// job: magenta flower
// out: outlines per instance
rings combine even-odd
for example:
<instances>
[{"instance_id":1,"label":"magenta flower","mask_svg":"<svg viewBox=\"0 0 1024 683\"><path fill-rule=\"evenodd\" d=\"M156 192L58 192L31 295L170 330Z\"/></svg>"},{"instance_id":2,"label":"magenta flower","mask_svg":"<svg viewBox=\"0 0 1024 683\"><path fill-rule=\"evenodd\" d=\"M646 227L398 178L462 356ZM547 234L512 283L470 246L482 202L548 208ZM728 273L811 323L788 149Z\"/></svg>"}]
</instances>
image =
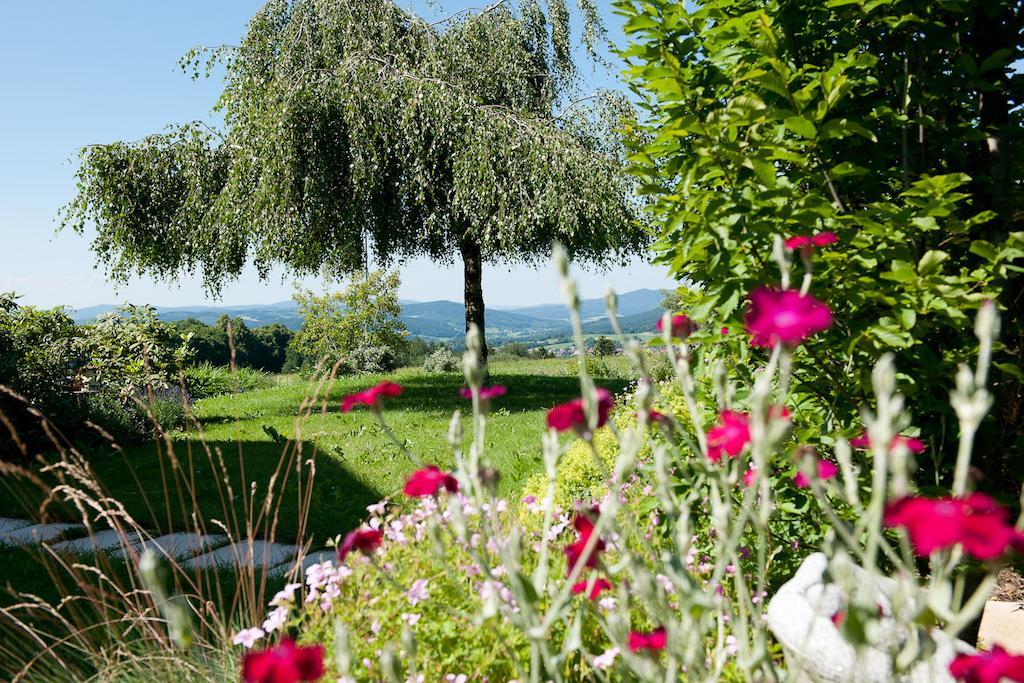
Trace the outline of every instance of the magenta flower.
<instances>
[{"instance_id":1,"label":"magenta flower","mask_svg":"<svg viewBox=\"0 0 1024 683\"><path fill-rule=\"evenodd\" d=\"M582 399L575 399L569 402L552 407L547 414L547 427L560 431L571 429L581 432L587 429L587 422ZM597 388L598 428L607 423L608 417L613 405L613 399L611 394L607 389Z\"/></svg>"},{"instance_id":2,"label":"magenta flower","mask_svg":"<svg viewBox=\"0 0 1024 683\"><path fill-rule=\"evenodd\" d=\"M648 633L630 631L628 638L628 646L631 652L635 653L643 651L647 651L654 652L663 650L667 644L667 635L664 627L659 627Z\"/></svg>"},{"instance_id":3,"label":"magenta flower","mask_svg":"<svg viewBox=\"0 0 1024 683\"><path fill-rule=\"evenodd\" d=\"M824 247L838 242L838 237L834 232L824 231L823 232L808 236L793 236L785 240L785 245L787 249L792 250L803 248Z\"/></svg>"},{"instance_id":4,"label":"magenta flower","mask_svg":"<svg viewBox=\"0 0 1024 683\"><path fill-rule=\"evenodd\" d=\"M756 479L757 473L756 469L750 468L745 471L743 480L746 487L749 487L754 485Z\"/></svg>"},{"instance_id":5,"label":"magenta flower","mask_svg":"<svg viewBox=\"0 0 1024 683\"><path fill-rule=\"evenodd\" d=\"M398 397L402 392L402 388L399 384L389 381L384 381L375 386L356 393L351 395L345 396L341 405L341 412L348 412L358 405L364 405L368 407L372 410L380 410L380 397Z\"/></svg>"},{"instance_id":6,"label":"magenta flower","mask_svg":"<svg viewBox=\"0 0 1024 683\"><path fill-rule=\"evenodd\" d=\"M921 440L911 437L900 435L895 435L890 442L890 451L895 449L898 445L904 447L913 454L920 454L926 450L926 445ZM871 449L870 439L865 431L860 435L849 440L851 447L861 449Z\"/></svg>"},{"instance_id":7,"label":"magenta flower","mask_svg":"<svg viewBox=\"0 0 1024 683\"><path fill-rule=\"evenodd\" d=\"M603 578L599 578L594 581L593 586L588 596L591 601L596 600L603 591L612 589L611 583L607 580ZM587 579L574 584L571 589L573 594L583 594L587 589L588 583Z\"/></svg>"},{"instance_id":8,"label":"magenta flower","mask_svg":"<svg viewBox=\"0 0 1024 683\"><path fill-rule=\"evenodd\" d=\"M777 290L765 287L761 287L750 293L750 304L745 315L746 330L752 335L751 346L772 347L780 343L794 346L804 341L817 332L827 329L833 322L832 314L826 305L809 295L802 295L794 290Z\"/></svg>"},{"instance_id":9,"label":"magenta flower","mask_svg":"<svg viewBox=\"0 0 1024 683\"><path fill-rule=\"evenodd\" d=\"M324 651L323 645L297 646L290 640L283 640L276 646L244 655L242 666L242 680L246 683L293 683L317 681L325 674L323 661Z\"/></svg>"},{"instance_id":10,"label":"magenta flower","mask_svg":"<svg viewBox=\"0 0 1024 683\"><path fill-rule=\"evenodd\" d=\"M838 472L837 466L832 462L825 460L819 460L817 464L818 474L818 480L825 481L834 478ZM794 477L793 482L797 488L809 488L810 482L803 472L799 470Z\"/></svg>"},{"instance_id":11,"label":"magenta flower","mask_svg":"<svg viewBox=\"0 0 1024 683\"><path fill-rule=\"evenodd\" d=\"M381 531L373 529L358 529L348 533L342 543L337 552L339 562L343 562L350 552L355 551L365 554L370 554L379 548L382 542L383 536Z\"/></svg>"},{"instance_id":12,"label":"magenta flower","mask_svg":"<svg viewBox=\"0 0 1024 683\"><path fill-rule=\"evenodd\" d=\"M721 329L721 334L723 335L727 335L728 333L728 327L724 326Z\"/></svg>"},{"instance_id":13,"label":"magenta flower","mask_svg":"<svg viewBox=\"0 0 1024 683\"><path fill-rule=\"evenodd\" d=\"M887 526L905 528L916 553L921 556L928 556L933 552L961 544L965 553L983 561L1000 558L1009 548L1024 549L1024 536L1008 523L1008 511L990 497L980 492L961 498L947 497L932 499L917 497L908 497L891 502L886 508L884 521Z\"/></svg>"},{"instance_id":14,"label":"magenta flower","mask_svg":"<svg viewBox=\"0 0 1024 683\"><path fill-rule=\"evenodd\" d=\"M672 422L670 417L654 409L646 410L646 421L651 424L655 424L667 426L671 426ZM637 416L638 420L642 418L644 413L638 411Z\"/></svg>"},{"instance_id":15,"label":"magenta flower","mask_svg":"<svg viewBox=\"0 0 1024 683\"><path fill-rule=\"evenodd\" d=\"M458 491L458 483L454 476L441 471L437 466L431 465L414 472L408 478L404 487L404 494L411 497L421 497L437 495L443 489L452 492Z\"/></svg>"},{"instance_id":16,"label":"magenta flower","mask_svg":"<svg viewBox=\"0 0 1024 683\"><path fill-rule=\"evenodd\" d=\"M586 567L591 568L596 567L599 554L605 549L607 543L602 539L598 538L588 553L586 547L594 531L595 521L600 514L599 506L594 505L589 510L577 512L573 520L573 526L577 533L577 541L566 546L564 550L567 560L567 574L571 574L577 565L581 563Z\"/></svg>"},{"instance_id":17,"label":"magenta flower","mask_svg":"<svg viewBox=\"0 0 1024 683\"><path fill-rule=\"evenodd\" d=\"M719 463L724 455L734 458L739 455L750 441L749 418L748 414L726 410L720 414L718 423L707 432L708 457L711 461Z\"/></svg>"},{"instance_id":18,"label":"magenta flower","mask_svg":"<svg viewBox=\"0 0 1024 683\"><path fill-rule=\"evenodd\" d=\"M485 401L506 395L507 391L506 387L502 385L493 385L480 388L480 399ZM468 387L464 387L460 389L460 396L465 399L472 399L472 389Z\"/></svg>"},{"instance_id":19,"label":"magenta flower","mask_svg":"<svg viewBox=\"0 0 1024 683\"><path fill-rule=\"evenodd\" d=\"M965 683L998 683L1005 680L1017 682L1024 682L1024 656L1010 654L1000 646L996 645L988 652L979 652L975 654L960 654L950 663L949 672L954 678Z\"/></svg>"},{"instance_id":20,"label":"magenta flower","mask_svg":"<svg viewBox=\"0 0 1024 683\"><path fill-rule=\"evenodd\" d=\"M690 336L695 331L697 327L686 315L679 314L671 316L671 333L672 337L679 340L683 340ZM658 332L662 332L664 320L660 318L655 325Z\"/></svg>"}]
</instances>

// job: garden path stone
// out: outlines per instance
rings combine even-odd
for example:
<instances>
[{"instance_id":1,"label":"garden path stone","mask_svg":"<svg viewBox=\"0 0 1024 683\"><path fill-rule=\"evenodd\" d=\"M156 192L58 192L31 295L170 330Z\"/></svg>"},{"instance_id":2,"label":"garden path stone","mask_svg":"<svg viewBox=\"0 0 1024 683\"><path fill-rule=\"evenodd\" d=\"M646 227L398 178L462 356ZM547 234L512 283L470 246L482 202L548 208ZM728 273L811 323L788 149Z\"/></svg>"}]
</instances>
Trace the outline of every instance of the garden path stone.
<instances>
[{"instance_id":1,"label":"garden path stone","mask_svg":"<svg viewBox=\"0 0 1024 683\"><path fill-rule=\"evenodd\" d=\"M138 550L142 552L146 550L152 550L171 558L178 559L188 556L200 555L227 543L227 537L219 534L203 535L191 532L181 532L168 534L144 542ZM114 552L115 555L123 555L125 550L122 549Z\"/></svg>"},{"instance_id":2,"label":"garden path stone","mask_svg":"<svg viewBox=\"0 0 1024 683\"><path fill-rule=\"evenodd\" d=\"M50 524L33 524L8 530L0 534L0 543L8 545L31 545L48 542L70 531L81 531L86 528L80 524L62 523L52 523Z\"/></svg>"},{"instance_id":3,"label":"garden path stone","mask_svg":"<svg viewBox=\"0 0 1024 683\"><path fill-rule=\"evenodd\" d=\"M981 620L978 637L979 648L988 650L997 645L1014 654L1024 654L1024 610L1021 603L990 600L986 603Z\"/></svg>"},{"instance_id":4,"label":"garden path stone","mask_svg":"<svg viewBox=\"0 0 1024 683\"><path fill-rule=\"evenodd\" d=\"M130 547L137 548L143 543L143 539L137 534L129 532L125 534L126 539L122 539L121 533L112 529L106 529L84 537L57 543L52 546L53 551L79 555L91 553L116 551L123 549L123 540L127 540Z\"/></svg>"},{"instance_id":5,"label":"garden path stone","mask_svg":"<svg viewBox=\"0 0 1024 683\"><path fill-rule=\"evenodd\" d=\"M248 567L250 558L250 548L247 540L232 545L228 545L202 555L193 558L184 563L185 567L191 569L205 569L219 567L238 567L241 563ZM251 550L252 562L258 567L274 567L294 556L300 547L293 545L286 545L258 540L253 540Z\"/></svg>"},{"instance_id":6,"label":"garden path stone","mask_svg":"<svg viewBox=\"0 0 1024 683\"><path fill-rule=\"evenodd\" d=\"M328 561L333 561L337 558L336 551L330 550L320 550L308 554L303 558L298 574L303 574L310 566ZM296 567L290 560L273 567L268 571L268 575L275 576L286 574Z\"/></svg>"},{"instance_id":7,"label":"garden path stone","mask_svg":"<svg viewBox=\"0 0 1024 683\"><path fill-rule=\"evenodd\" d=\"M14 530L32 525L30 521L26 520L0 517L0 535L1 535Z\"/></svg>"}]
</instances>

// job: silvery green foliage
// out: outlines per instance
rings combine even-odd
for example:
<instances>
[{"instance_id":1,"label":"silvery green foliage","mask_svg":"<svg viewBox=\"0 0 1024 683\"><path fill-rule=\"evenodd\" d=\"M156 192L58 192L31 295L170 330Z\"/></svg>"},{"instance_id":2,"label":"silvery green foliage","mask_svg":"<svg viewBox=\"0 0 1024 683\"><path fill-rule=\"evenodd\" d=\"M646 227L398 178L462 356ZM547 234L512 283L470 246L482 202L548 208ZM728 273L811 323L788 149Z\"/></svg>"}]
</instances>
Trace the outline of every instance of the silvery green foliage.
<instances>
[{"instance_id":1,"label":"silvery green foliage","mask_svg":"<svg viewBox=\"0 0 1024 683\"><path fill-rule=\"evenodd\" d=\"M270 0L252 19L241 45L191 53L182 64L199 75L208 59L226 69L226 85L217 106L226 123L220 131L195 122L137 141L87 147L82 151L77 196L65 209L64 224L82 232L91 223L98 229L92 247L112 277L123 279L139 272L165 278L198 271L213 292L251 261L264 276L277 264L294 273L346 273L365 266L368 244L381 262L422 254L450 263L462 239L472 239L487 261L533 261L546 258L553 238L569 245L577 257L601 261L635 250L647 239L631 222L634 206L628 198L631 182L620 171L624 157L612 126L617 126L627 105L607 94L579 98L572 27L582 25L584 45L593 51L603 33L596 9L589 0L579 0L579 22L563 0L503 2L431 23L386 0L339 2Z\"/></svg>"},{"instance_id":2,"label":"silvery green foliage","mask_svg":"<svg viewBox=\"0 0 1024 683\"><path fill-rule=\"evenodd\" d=\"M424 362L423 367L426 372L435 373L447 373L458 372L461 368L461 361L451 349L446 346L442 346L429 355Z\"/></svg>"},{"instance_id":3,"label":"silvery green foliage","mask_svg":"<svg viewBox=\"0 0 1024 683\"><path fill-rule=\"evenodd\" d=\"M792 352L779 344L760 364L745 408L751 414L748 456L711 463L703 431L684 428L684 421L703 426L716 409L698 405L694 388L692 348L666 334L662 341L685 397L688 416L674 416L671 437L652 439L646 411L654 402L656 387L647 377L643 347L619 333L619 340L642 376L634 396L640 413L636 423L608 423L618 442L616 458L609 468L593 450L608 485L591 538L607 540L600 573L612 582L615 605L609 609L591 609L570 588L586 576L581 562L566 577L558 540L527 548L532 532L514 519L501 519L487 472L491 471L484 437L488 420L486 404L474 395L471 440L465 445L457 413L448 439L455 452L461 495L448 498L443 514L425 523L437 557L446 557L445 543L464 550L500 584L502 598L483 599L479 620L497 617L516 626L529 644L529 658L514 663L525 681L602 680L807 680L806 660L791 656L783 663L768 625L768 565L785 549L773 546L769 523L777 513L775 484L769 474L793 458L785 439L791 420L774 417L770 406L785 405ZM980 612L996 578L993 565L976 590L968 591L959 548L933 553L928 576L921 578L906 536L883 531L883 514L887 501L910 494L911 457L904 446L885 447L910 421L902 397L895 393L895 366L888 355L872 371L875 405L863 411L864 424L874 448L870 458L855 459L847 442L840 437L833 448L840 475L829 482L818 479L815 458L799 454L799 468L809 480L816 513L833 525L811 570L828 577L829 614L818 614L852 652L871 657L879 672L897 678L944 670L959 634ZM983 307L976 330L981 352L975 369L963 368L954 400L962 416L959 470L969 466L974 427L987 406L986 369L996 324L991 307ZM642 523L619 495L635 472L653 482L649 495L665 525L661 544L646 543ZM541 441L549 488L540 505L542 539L559 539L553 501L557 471L566 447L552 431ZM666 649L655 656L629 651L628 633L662 624L668 633ZM416 637L410 632L380 661L385 670L415 672ZM707 515L715 531L701 569L692 567L695 520ZM476 390L484 377L478 361L479 331L467 334L466 380ZM581 389L591 429L597 418L595 389L581 356ZM608 649L590 651L581 637L584 621L597 619ZM572 308L578 348L584 348L575 285L566 278L563 289ZM717 388L722 407L732 407L737 390L720 377ZM348 657L345 640L334 643L341 659ZM557 249L556 260L565 274L565 254ZM607 301L616 327L614 294ZM753 480L744 483L744 469L753 468ZM592 445L590 429L579 436ZM831 620L841 610L841 623Z\"/></svg>"}]
</instances>

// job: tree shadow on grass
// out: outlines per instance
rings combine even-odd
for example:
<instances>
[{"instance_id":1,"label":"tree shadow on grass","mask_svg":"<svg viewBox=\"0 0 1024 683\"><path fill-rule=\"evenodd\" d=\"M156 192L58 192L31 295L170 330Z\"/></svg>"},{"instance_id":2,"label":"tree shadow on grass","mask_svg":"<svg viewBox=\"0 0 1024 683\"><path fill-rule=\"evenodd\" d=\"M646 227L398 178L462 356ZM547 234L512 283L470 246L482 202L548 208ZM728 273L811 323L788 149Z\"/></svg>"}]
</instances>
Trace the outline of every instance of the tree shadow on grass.
<instances>
[{"instance_id":1,"label":"tree shadow on grass","mask_svg":"<svg viewBox=\"0 0 1024 683\"><path fill-rule=\"evenodd\" d=\"M493 400L492 406L497 409L502 408L514 412L538 411L580 397L580 386L578 378L540 375L503 373L491 375L491 383L505 385L508 391L506 395ZM410 411L429 411L449 414L457 409L469 411L471 403L460 396L458 391L466 385L463 376L454 374L410 375L399 379L403 389L402 395L394 399L385 399L385 408ZM620 392L628 386L629 381L622 379L599 379L594 383L615 393ZM331 398L336 402L345 392L334 391ZM370 386L375 382L368 382L366 386Z\"/></svg>"},{"instance_id":2,"label":"tree shadow on grass","mask_svg":"<svg viewBox=\"0 0 1024 683\"><path fill-rule=\"evenodd\" d=\"M182 439L174 443L174 454L180 466L176 471L162 442L126 448L123 455L112 450L90 458L90 467L106 493L119 502L136 523L154 535L176 531L201 529L207 533L224 533L225 525L235 537L245 538L251 529L254 536L288 544L312 537L314 547L322 547L326 540L355 527L366 517L366 506L380 500L382 493L353 475L340 460L306 442L299 458L292 443L251 440L229 441L205 441ZM3 484L9 494L0 505L0 514L38 519L42 510L47 520L81 522L81 514L74 506L47 498L45 491L28 481L5 477ZM308 462L315 452L316 472L311 495L308 491ZM300 512L308 498L308 512L303 529ZM302 460L301 482L296 471L296 459ZM271 502L269 515L263 510L269 495ZM58 483L52 476L45 482L51 486Z\"/></svg>"}]
</instances>

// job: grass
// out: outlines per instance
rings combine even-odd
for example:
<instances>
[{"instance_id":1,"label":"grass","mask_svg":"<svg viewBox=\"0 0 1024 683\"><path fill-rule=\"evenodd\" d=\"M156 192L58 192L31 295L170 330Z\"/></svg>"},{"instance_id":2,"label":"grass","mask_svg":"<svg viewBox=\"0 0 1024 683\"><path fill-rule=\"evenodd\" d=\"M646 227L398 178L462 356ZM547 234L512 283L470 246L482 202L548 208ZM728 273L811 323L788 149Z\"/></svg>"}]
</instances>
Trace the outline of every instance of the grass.
<instances>
[{"instance_id":1,"label":"grass","mask_svg":"<svg viewBox=\"0 0 1024 683\"><path fill-rule=\"evenodd\" d=\"M298 408L315 387L293 376L283 376L270 388L200 400L192 406L200 429L173 435L170 446L181 465L175 472L162 442L127 448L122 452L109 448L89 453L89 461L99 482L143 527L164 532L189 527L195 512L211 528L219 521L234 529L257 528L256 535L270 535L270 530L245 513L266 498L268 485L276 473L280 508L273 538L286 542L311 537L315 546L358 525L366 515L366 506L397 493L414 466L380 428L370 411L358 410L344 415L339 409L340 398L384 379L377 376L338 377L327 399L302 419L296 419ZM495 360L491 365L492 382L508 385L510 393L494 404L485 442L493 464L501 473L500 494L515 496L530 475L541 469L540 437L547 408L579 395L577 378L565 374L569 362L563 359L527 360ZM469 406L457 393L463 382L461 375L426 374L420 369L406 368L389 375L404 386L403 395L386 403L386 420L405 446L424 462L450 468L455 464L446 437L453 411ZM291 459L281 469L282 454L301 439L301 458L316 463L312 492L305 491L305 480L298 482ZM24 515L25 506L38 507L38 495L23 486L0 502L0 515ZM53 518L77 519L78 512L51 504L47 510ZM310 512L305 530L299 522L303 496L310 493ZM615 392L623 388L625 379L598 381ZM182 494L180 482L186 482L193 494ZM468 417L463 420L468 443Z\"/></svg>"}]
</instances>

